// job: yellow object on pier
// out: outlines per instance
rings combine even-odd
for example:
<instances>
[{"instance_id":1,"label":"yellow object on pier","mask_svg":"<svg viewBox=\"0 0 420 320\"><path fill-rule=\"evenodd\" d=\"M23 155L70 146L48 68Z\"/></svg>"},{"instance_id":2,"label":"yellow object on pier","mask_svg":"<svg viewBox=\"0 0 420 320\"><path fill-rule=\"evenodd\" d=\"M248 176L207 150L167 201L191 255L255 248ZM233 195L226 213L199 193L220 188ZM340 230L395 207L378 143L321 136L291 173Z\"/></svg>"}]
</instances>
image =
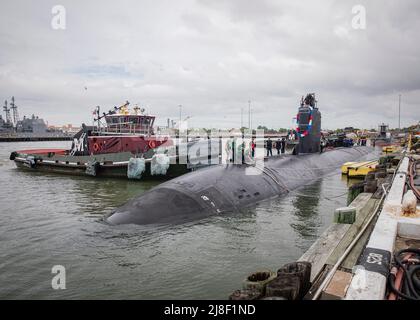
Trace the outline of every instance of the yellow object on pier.
<instances>
[{"instance_id":1,"label":"yellow object on pier","mask_svg":"<svg viewBox=\"0 0 420 320\"><path fill-rule=\"evenodd\" d=\"M385 146L382 148L382 152L387 154L389 153L393 153L399 150L400 149L399 147L394 145L389 145L391 146Z\"/></svg>"},{"instance_id":2,"label":"yellow object on pier","mask_svg":"<svg viewBox=\"0 0 420 320\"><path fill-rule=\"evenodd\" d=\"M375 170L377 165L378 165L378 161L376 161L356 167L350 167L348 172L348 176L351 177L363 177L367 175L370 172Z\"/></svg>"},{"instance_id":3,"label":"yellow object on pier","mask_svg":"<svg viewBox=\"0 0 420 320\"><path fill-rule=\"evenodd\" d=\"M361 177L365 176L370 172L375 170L377 165L378 165L378 161L376 160L371 160L373 161L355 162L348 162L344 164L341 168L343 174L347 174L350 177Z\"/></svg>"},{"instance_id":4,"label":"yellow object on pier","mask_svg":"<svg viewBox=\"0 0 420 320\"><path fill-rule=\"evenodd\" d=\"M341 166L342 175L343 174L348 174L348 170L349 166L356 164L358 162L347 162L345 163Z\"/></svg>"}]
</instances>

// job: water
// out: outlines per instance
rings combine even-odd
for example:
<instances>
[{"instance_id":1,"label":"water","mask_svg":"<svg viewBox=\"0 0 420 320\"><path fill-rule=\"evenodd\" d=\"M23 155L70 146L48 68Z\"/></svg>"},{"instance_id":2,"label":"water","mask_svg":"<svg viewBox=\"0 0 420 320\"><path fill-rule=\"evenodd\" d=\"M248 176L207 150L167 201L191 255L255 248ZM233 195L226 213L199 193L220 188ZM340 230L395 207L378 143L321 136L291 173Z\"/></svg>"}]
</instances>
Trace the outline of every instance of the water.
<instances>
[{"instance_id":1,"label":"water","mask_svg":"<svg viewBox=\"0 0 420 320\"><path fill-rule=\"evenodd\" d=\"M226 299L233 290L241 287L242 280L250 273L261 268L276 270L285 263L294 261L303 254L332 221L333 210L346 204L347 181L342 179L339 170L287 196L263 203L242 213L211 217L207 219L185 224L155 227L131 226L109 226L103 222L103 217L128 199L153 187L153 183L40 174L18 170L8 158L11 151L29 148L52 147L68 147L68 142L24 142L20 143L0 143L0 299ZM66 290L53 290L51 286L51 268L55 265L63 265L66 269Z\"/></svg>"}]
</instances>

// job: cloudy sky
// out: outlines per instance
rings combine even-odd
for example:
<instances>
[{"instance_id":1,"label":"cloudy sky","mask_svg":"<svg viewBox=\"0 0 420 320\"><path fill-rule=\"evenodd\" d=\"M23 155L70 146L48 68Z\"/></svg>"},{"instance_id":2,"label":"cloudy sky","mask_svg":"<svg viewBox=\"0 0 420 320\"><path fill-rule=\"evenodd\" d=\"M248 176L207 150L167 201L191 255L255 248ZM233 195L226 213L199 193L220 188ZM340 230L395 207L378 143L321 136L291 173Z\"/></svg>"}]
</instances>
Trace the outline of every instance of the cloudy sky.
<instances>
[{"instance_id":1,"label":"cloudy sky","mask_svg":"<svg viewBox=\"0 0 420 320\"><path fill-rule=\"evenodd\" d=\"M382 121L398 127L398 93L402 94L401 125L408 125L420 120L420 0L388 1L381 0L361 1L200 0L80 1L0 1L0 99L5 100L14 95L21 115L36 113L53 125L91 123L91 111L97 104L106 109L127 101L140 104L158 117L158 124L164 125L168 116L177 120L181 103L183 116L190 116L192 126L227 128L241 125L241 107L247 124L248 99L252 101L254 127L259 124L275 128L291 126L301 96L308 92L316 92L323 118L323 128L350 126L372 128ZM62 4L66 10L66 30L56 30L51 27L52 7ZM352 7L360 3L366 8L366 29L354 29Z\"/></svg>"}]
</instances>

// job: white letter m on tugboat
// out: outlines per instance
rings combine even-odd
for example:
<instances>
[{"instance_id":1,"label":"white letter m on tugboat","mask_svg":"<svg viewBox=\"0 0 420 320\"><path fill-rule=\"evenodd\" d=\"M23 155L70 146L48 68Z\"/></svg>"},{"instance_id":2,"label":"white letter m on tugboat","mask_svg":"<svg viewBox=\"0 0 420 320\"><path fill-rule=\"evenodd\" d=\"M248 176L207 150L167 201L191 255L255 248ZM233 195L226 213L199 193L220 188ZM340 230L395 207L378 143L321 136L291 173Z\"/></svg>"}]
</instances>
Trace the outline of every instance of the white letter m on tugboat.
<instances>
[{"instance_id":1,"label":"white letter m on tugboat","mask_svg":"<svg viewBox=\"0 0 420 320\"><path fill-rule=\"evenodd\" d=\"M71 155L73 155L77 152L84 152L84 142L86 134L87 133L83 133L80 137L79 139L75 138L73 143L74 145L71 151Z\"/></svg>"}]
</instances>

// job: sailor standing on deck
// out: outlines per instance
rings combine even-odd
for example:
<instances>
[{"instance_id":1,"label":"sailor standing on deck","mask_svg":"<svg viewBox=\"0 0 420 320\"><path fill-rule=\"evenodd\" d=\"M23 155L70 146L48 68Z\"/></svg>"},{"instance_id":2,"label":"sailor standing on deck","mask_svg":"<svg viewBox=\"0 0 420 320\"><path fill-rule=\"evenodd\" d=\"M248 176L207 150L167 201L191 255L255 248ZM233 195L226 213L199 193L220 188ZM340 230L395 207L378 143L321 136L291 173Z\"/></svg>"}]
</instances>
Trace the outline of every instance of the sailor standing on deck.
<instances>
[{"instance_id":1,"label":"sailor standing on deck","mask_svg":"<svg viewBox=\"0 0 420 320\"><path fill-rule=\"evenodd\" d=\"M255 156L255 149L256 145L255 140L253 137L250 144L251 153L251 157L254 158Z\"/></svg>"},{"instance_id":2,"label":"sailor standing on deck","mask_svg":"<svg viewBox=\"0 0 420 320\"><path fill-rule=\"evenodd\" d=\"M286 140L283 136L281 143L281 153L284 154L285 152Z\"/></svg>"},{"instance_id":3,"label":"sailor standing on deck","mask_svg":"<svg viewBox=\"0 0 420 320\"><path fill-rule=\"evenodd\" d=\"M276 149L277 151L277 155L280 155L280 151L282 146L282 142L281 142L280 138L278 138L275 144Z\"/></svg>"},{"instance_id":4,"label":"sailor standing on deck","mask_svg":"<svg viewBox=\"0 0 420 320\"><path fill-rule=\"evenodd\" d=\"M269 155L269 153L272 157L272 140L270 138L270 136L266 142L267 154L267 158Z\"/></svg>"}]
</instances>

